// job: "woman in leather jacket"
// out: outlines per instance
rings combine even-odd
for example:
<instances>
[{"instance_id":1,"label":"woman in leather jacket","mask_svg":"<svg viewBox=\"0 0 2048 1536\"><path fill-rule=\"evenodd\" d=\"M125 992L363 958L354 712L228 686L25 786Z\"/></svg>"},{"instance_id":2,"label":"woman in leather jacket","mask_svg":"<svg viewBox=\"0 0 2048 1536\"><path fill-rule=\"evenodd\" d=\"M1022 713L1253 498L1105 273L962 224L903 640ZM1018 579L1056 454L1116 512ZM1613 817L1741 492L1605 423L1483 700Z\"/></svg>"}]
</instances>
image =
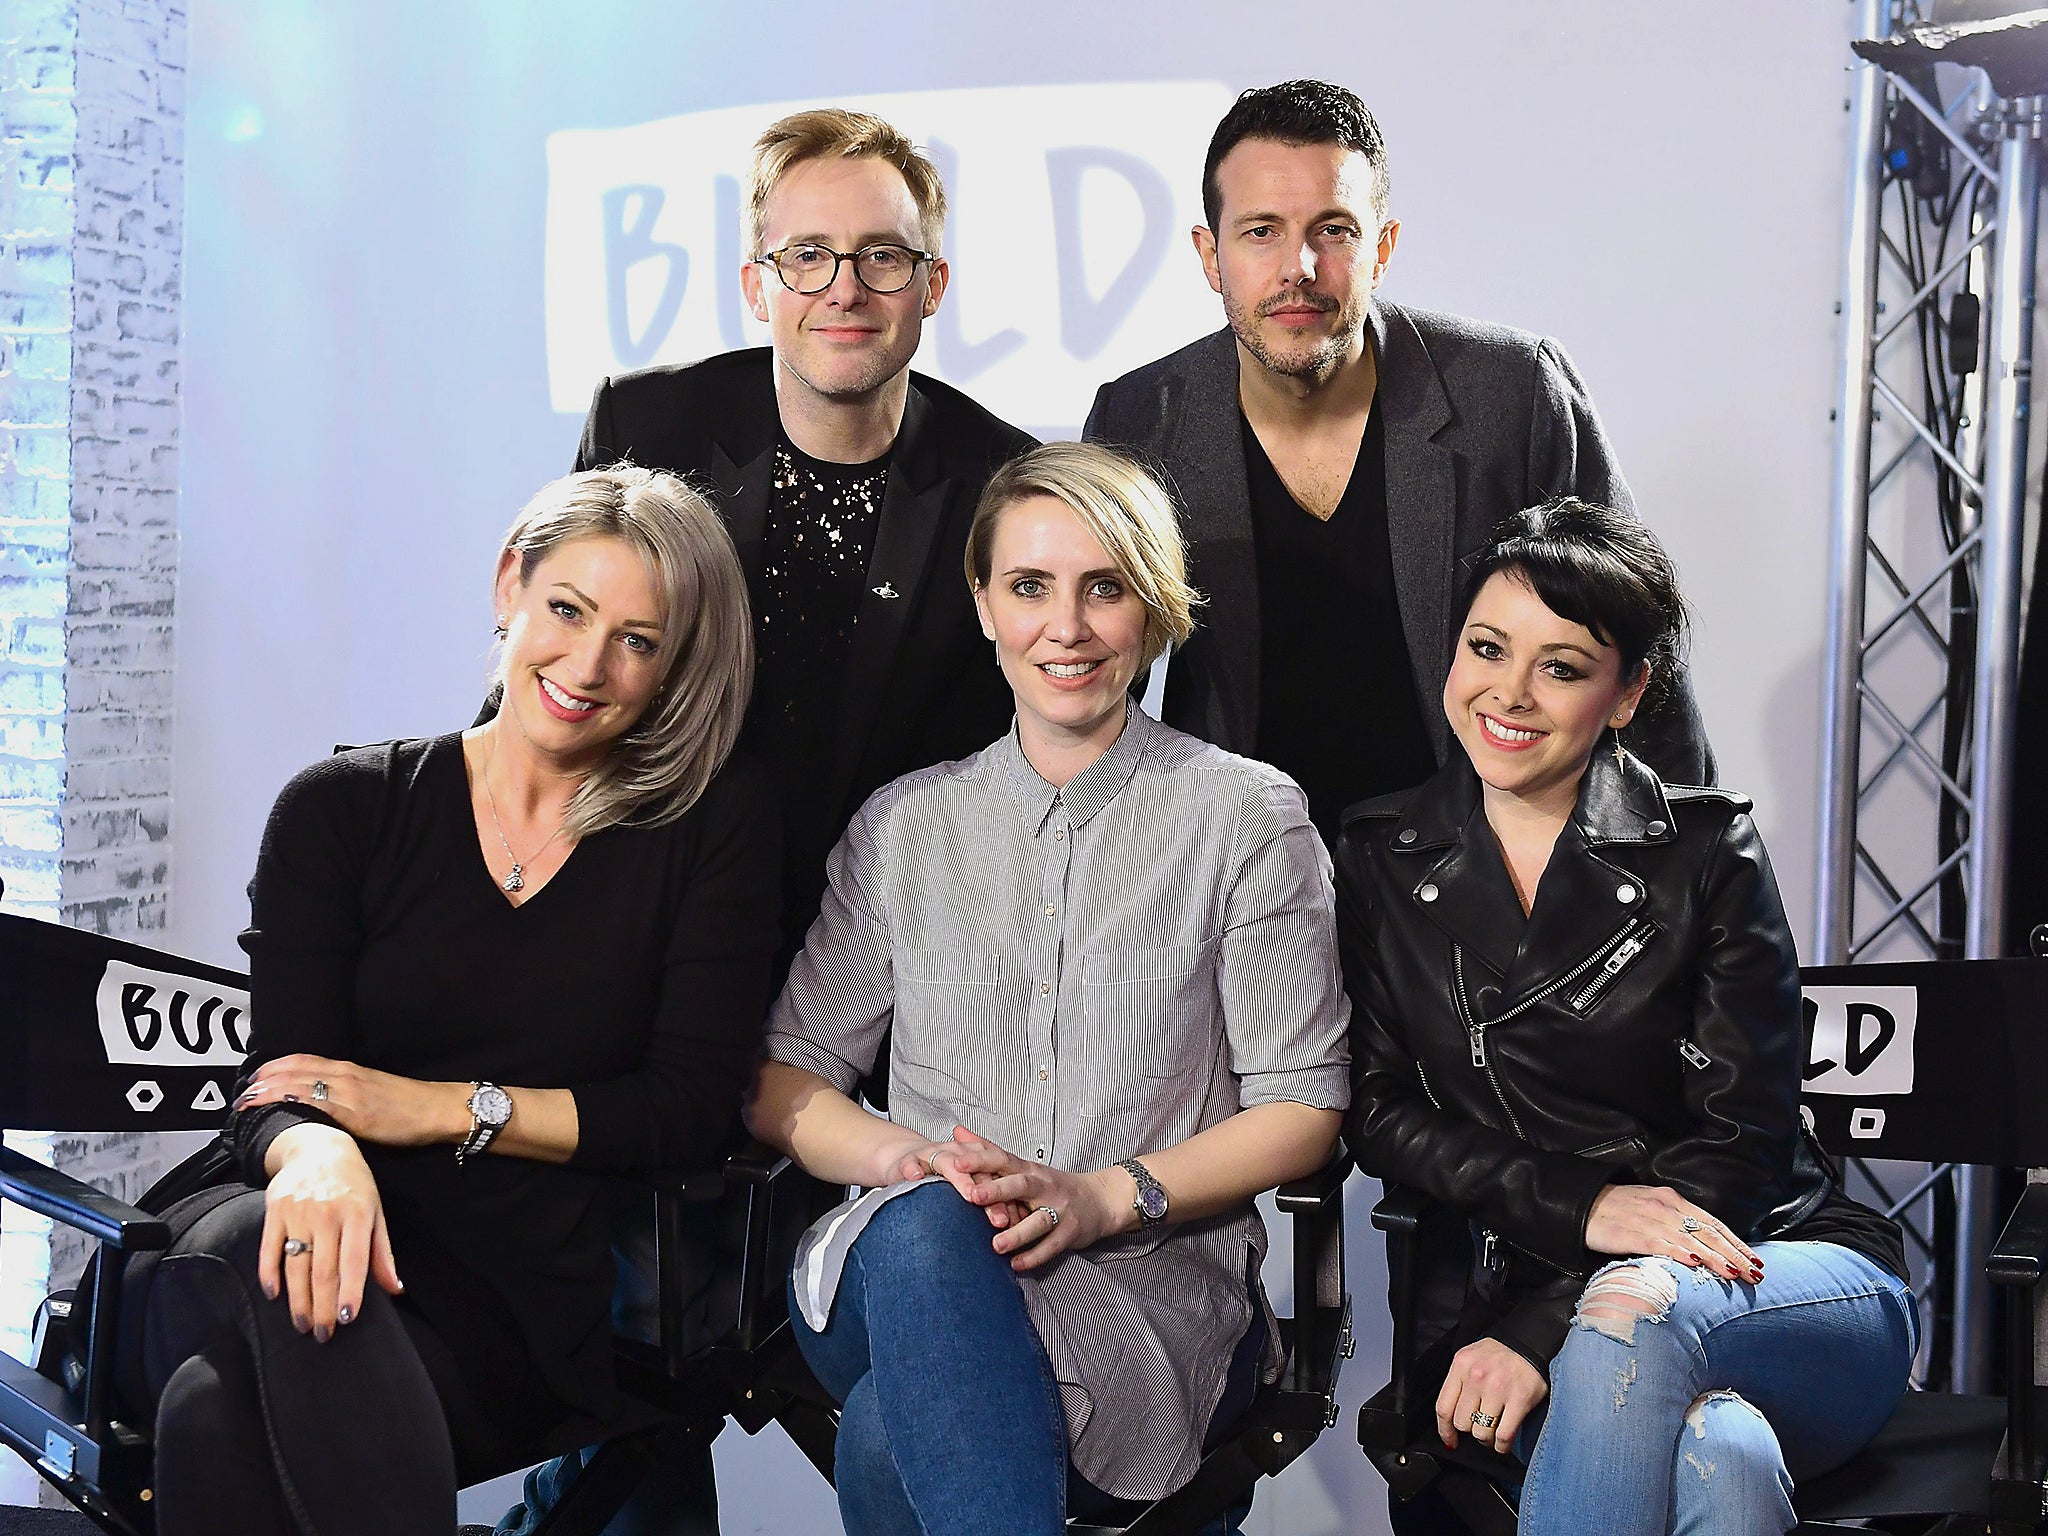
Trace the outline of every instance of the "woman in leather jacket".
<instances>
[{"instance_id":1,"label":"woman in leather jacket","mask_svg":"<svg viewBox=\"0 0 2048 1536\"><path fill-rule=\"evenodd\" d=\"M1353 1014L1354 1091L1346 1138L1364 1171L1426 1192L1472 1222L1475 1262L1451 1306L1463 1335L1435 1407L1446 1446L1463 1434L1529 1461L1520 1507L1523 1532L1777 1531L1792 1527L1791 1482L1847 1460L1890 1416L1918 1341L1898 1228L1845 1196L1801 1129L1798 1102L1803 1044L1795 947L1748 800L1726 791L1668 786L1622 746L1619 733L1677 657L1685 613L1668 557L1638 521L1568 500L1511 517L1475 559L1443 705L1463 751L1420 788L1350 809L1336 856L1340 937Z\"/></svg>"}]
</instances>

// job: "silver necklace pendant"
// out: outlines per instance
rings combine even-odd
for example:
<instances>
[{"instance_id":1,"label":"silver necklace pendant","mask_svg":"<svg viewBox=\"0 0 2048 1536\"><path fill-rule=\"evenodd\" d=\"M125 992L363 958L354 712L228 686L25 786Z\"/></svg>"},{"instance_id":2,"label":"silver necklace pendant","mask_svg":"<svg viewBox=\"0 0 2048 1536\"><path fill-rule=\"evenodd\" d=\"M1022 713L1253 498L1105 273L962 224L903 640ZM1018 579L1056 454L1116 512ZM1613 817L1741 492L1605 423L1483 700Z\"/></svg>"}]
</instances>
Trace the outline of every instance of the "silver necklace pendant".
<instances>
[{"instance_id":1,"label":"silver necklace pendant","mask_svg":"<svg viewBox=\"0 0 2048 1536\"><path fill-rule=\"evenodd\" d=\"M522 890L524 885L523 871L521 864L515 863L502 883L502 889L509 893L516 893Z\"/></svg>"}]
</instances>

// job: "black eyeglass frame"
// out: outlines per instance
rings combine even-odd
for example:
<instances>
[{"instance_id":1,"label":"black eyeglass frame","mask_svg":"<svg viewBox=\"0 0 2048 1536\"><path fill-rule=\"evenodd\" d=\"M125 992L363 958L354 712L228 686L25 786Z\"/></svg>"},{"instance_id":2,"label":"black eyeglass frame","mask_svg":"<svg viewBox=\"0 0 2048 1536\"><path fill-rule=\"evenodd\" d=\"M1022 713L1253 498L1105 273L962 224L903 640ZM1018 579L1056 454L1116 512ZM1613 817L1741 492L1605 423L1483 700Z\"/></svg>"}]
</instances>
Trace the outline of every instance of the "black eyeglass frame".
<instances>
[{"instance_id":1,"label":"black eyeglass frame","mask_svg":"<svg viewBox=\"0 0 2048 1536\"><path fill-rule=\"evenodd\" d=\"M914 280L919 264L935 262L939 255L892 241L873 242L849 253L842 253L817 241L797 241L753 258L754 264L768 266L787 290L802 296L814 296L827 291L835 284L842 264L852 261L857 282L866 290L881 296L888 296L905 291ZM800 246L833 256L833 264L830 275L820 286L808 290L798 288L782 270L778 259L785 253ZM878 248L902 251L912 258L905 281L896 288L885 289L876 287L861 271L859 257Z\"/></svg>"}]
</instances>

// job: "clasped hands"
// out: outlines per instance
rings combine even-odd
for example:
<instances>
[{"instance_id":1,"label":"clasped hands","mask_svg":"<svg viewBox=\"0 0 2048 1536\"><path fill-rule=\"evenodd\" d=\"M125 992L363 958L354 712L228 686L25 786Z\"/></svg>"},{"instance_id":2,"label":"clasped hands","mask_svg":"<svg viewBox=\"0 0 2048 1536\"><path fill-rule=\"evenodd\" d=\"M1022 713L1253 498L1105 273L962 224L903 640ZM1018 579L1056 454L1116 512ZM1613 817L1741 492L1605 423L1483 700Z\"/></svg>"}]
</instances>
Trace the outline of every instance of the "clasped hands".
<instances>
[{"instance_id":1,"label":"clasped hands","mask_svg":"<svg viewBox=\"0 0 2048 1536\"><path fill-rule=\"evenodd\" d=\"M1131 1224L1122 1218L1133 1217L1127 1188L1120 1205L1115 1181L1129 1185L1129 1175L1113 1168L1078 1174L1020 1158L964 1126L955 1125L950 1141L926 1142L905 1153L894 1166L895 1182L942 1176L965 1200L982 1207L996 1232L991 1244L1020 1273L1040 1268L1065 1251L1085 1249Z\"/></svg>"},{"instance_id":2,"label":"clasped hands","mask_svg":"<svg viewBox=\"0 0 2048 1536\"><path fill-rule=\"evenodd\" d=\"M1610 1183L1594 1200L1588 1218L1584 1242L1590 1252L1615 1257L1660 1257L1706 1271L1725 1281L1754 1284L1762 1278L1762 1258L1719 1219L1668 1187ZM1525 1417L1547 1397L1547 1379L1527 1359L1497 1339L1483 1337L1457 1351L1434 1408L1439 1438L1453 1450L1462 1432L1506 1455Z\"/></svg>"}]
</instances>

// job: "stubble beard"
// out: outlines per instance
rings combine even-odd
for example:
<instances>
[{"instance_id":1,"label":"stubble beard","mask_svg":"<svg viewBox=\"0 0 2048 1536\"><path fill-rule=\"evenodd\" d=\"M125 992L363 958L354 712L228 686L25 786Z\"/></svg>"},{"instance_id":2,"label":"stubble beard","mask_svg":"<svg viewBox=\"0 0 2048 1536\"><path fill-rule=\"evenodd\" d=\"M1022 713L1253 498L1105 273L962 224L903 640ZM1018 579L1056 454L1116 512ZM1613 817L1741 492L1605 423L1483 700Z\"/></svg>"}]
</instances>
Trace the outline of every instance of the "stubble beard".
<instances>
[{"instance_id":1,"label":"stubble beard","mask_svg":"<svg viewBox=\"0 0 2048 1536\"><path fill-rule=\"evenodd\" d=\"M1363 304L1337 310L1340 322L1334 332L1296 351L1283 353L1270 346L1260 328L1264 307L1278 298L1247 306L1226 288L1222 295L1227 320L1237 340L1267 371L1278 376L1301 379L1319 384L1327 380L1350 358L1352 340L1360 334L1364 323ZM1292 300L1312 295L1287 295Z\"/></svg>"}]
</instances>

